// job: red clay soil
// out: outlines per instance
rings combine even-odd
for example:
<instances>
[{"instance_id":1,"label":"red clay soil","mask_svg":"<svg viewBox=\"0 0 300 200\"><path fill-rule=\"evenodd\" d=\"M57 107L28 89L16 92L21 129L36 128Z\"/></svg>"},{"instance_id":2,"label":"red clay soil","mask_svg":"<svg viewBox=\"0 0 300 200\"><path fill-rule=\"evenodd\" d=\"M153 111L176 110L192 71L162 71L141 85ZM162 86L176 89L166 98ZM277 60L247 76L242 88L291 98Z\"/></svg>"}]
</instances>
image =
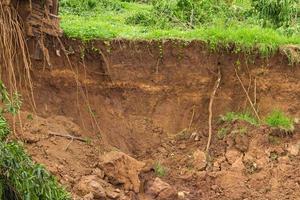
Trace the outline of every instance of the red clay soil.
<instances>
[{"instance_id":1,"label":"red clay soil","mask_svg":"<svg viewBox=\"0 0 300 200\"><path fill-rule=\"evenodd\" d=\"M255 127L244 122L219 123L219 116L231 111L240 112L251 109L244 92L235 74L236 68L261 118L274 109L280 109L292 116L299 124L300 110L300 66L290 66L287 59L278 53L266 60L257 55L236 54L228 51L211 52L207 46L200 42L185 43L178 41L155 42L137 41L113 41L109 43L100 41L96 41L86 44L73 40L63 40L70 62L69 62L59 44L50 40L48 44L52 65L48 67L43 61L33 61L33 79L35 100L37 108L33 111L25 94L22 116L24 127L24 132L16 135L25 142L25 147L34 160L45 165L73 195L75 199L257 199L300 199L300 158L298 154L300 145L299 125L296 125L293 134L274 135L274 130L267 127ZM217 78L217 71L220 66L222 74L221 84L215 98L213 110L214 120L213 138L208 161L204 153L208 135L208 106L211 93ZM225 127L228 134L223 138L218 138L216 132ZM69 135L82 138L86 142L59 136L52 134ZM137 160L142 161L144 166L140 168ZM104 163L110 163L114 168L110 168ZM163 172L156 174L154 168ZM132 178L139 175L139 181ZM141 186L136 190L136 184Z\"/></svg>"}]
</instances>

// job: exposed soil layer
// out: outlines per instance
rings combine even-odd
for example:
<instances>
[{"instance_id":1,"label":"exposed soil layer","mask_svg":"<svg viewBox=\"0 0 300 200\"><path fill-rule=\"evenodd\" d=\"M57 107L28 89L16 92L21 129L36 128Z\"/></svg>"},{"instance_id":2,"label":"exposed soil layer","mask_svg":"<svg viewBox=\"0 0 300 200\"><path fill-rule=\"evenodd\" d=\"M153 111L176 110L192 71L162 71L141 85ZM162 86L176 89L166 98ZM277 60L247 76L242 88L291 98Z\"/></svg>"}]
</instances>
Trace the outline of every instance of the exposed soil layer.
<instances>
[{"instance_id":1,"label":"exposed soil layer","mask_svg":"<svg viewBox=\"0 0 300 200\"><path fill-rule=\"evenodd\" d=\"M36 112L33 112L28 99L24 99L22 116L24 127L23 133L17 136L24 140L29 154L38 162L45 164L74 195L75 199L241 199L300 199L299 186L299 150L300 140L298 124L293 134L272 135L275 131L265 126L255 127L243 122L236 122L219 124L218 120L220 115L230 111L252 111L235 72L236 68L261 118L274 109L281 109L299 121L300 113L300 66L290 66L287 59L278 53L268 59L264 59L257 55L236 54L228 51L211 52L209 48L200 42L185 43L177 41L155 42L142 42L119 41L107 42L97 41L86 44L73 40L63 41L70 60L66 58L60 44L49 40L48 44L51 61L51 67L41 61L33 61L33 78ZM214 134L208 163L203 151L206 145L208 134L208 106L219 68L222 74L221 84L214 101ZM216 132L225 126L228 134L223 138L218 138ZM73 139L54 135L72 135ZM80 142L75 137L86 140ZM246 130L239 134L240 129Z\"/></svg>"}]
</instances>

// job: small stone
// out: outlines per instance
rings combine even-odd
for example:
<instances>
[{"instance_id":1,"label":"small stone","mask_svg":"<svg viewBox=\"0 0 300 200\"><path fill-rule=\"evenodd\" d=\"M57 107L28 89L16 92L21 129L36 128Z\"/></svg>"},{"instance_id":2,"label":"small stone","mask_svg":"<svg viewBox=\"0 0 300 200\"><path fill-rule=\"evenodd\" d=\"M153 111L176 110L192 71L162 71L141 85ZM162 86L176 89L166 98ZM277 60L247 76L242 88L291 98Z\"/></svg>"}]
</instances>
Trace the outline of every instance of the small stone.
<instances>
[{"instance_id":1,"label":"small stone","mask_svg":"<svg viewBox=\"0 0 300 200\"><path fill-rule=\"evenodd\" d=\"M178 199L182 200L185 199L185 193L181 191L179 192L178 192L177 196L178 194Z\"/></svg>"},{"instance_id":2,"label":"small stone","mask_svg":"<svg viewBox=\"0 0 300 200\"><path fill-rule=\"evenodd\" d=\"M227 159L229 163L229 164L233 164L241 155L241 154L238 150L232 149L229 150L228 149L225 155L225 156Z\"/></svg>"},{"instance_id":3,"label":"small stone","mask_svg":"<svg viewBox=\"0 0 300 200\"><path fill-rule=\"evenodd\" d=\"M240 172L244 170L243 157L241 154L240 158L239 158L232 164L231 169L233 171Z\"/></svg>"},{"instance_id":4,"label":"small stone","mask_svg":"<svg viewBox=\"0 0 300 200\"><path fill-rule=\"evenodd\" d=\"M169 199L175 199L176 197L176 190L167 183L163 181L159 178L155 178L154 182L152 182L146 190L146 194L151 195L149 196L156 197L154 198L158 200Z\"/></svg>"},{"instance_id":5,"label":"small stone","mask_svg":"<svg viewBox=\"0 0 300 200\"><path fill-rule=\"evenodd\" d=\"M190 139L192 139L196 138L197 134L198 136L197 132L193 132L190 137Z\"/></svg>"},{"instance_id":6,"label":"small stone","mask_svg":"<svg viewBox=\"0 0 300 200\"><path fill-rule=\"evenodd\" d=\"M288 146L287 150L291 155L296 156L299 154L299 144L295 144L293 145L289 145L289 148Z\"/></svg>"},{"instance_id":7,"label":"small stone","mask_svg":"<svg viewBox=\"0 0 300 200\"><path fill-rule=\"evenodd\" d=\"M278 162L281 163L288 164L289 162L289 157L287 156L283 156L278 158Z\"/></svg>"},{"instance_id":8,"label":"small stone","mask_svg":"<svg viewBox=\"0 0 300 200\"><path fill-rule=\"evenodd\" d=\"M180 144L179 147L179 149L184 150L186 147L186 145L184 144Z\"/></svg>"},{"instance_id":9,"label":"small stone","mask_svg":"<svg viewBox=\"0 0 300 200\"><path fill-rule=\"evenodd\" d=\"M212 185L211 188L212 190L216 191L218 189L218 185Z\"/></svg>"},{"instance_id":10,"label":"small stone","mask_svg":"<svg viewBox=\"0 0 300 200\"><path fill-rule=\"evenodd\" d=\"M205 169L207 163L206 162L206 154L202 151L198 150L196 151L195 151L193 155L194 161L194 166L197 170L201 170L200 171Z\"/></svg>"},{"instance_id":11,"label":"small stone","mask_svg":"<svg viewBox=\"0 0 300 200\"><path fill-rule=\"evenodd\" d=\"M107 177L109 177L113 178L113 182L110 182L115 185L121 184L123 185L125 190L129 190L138 193L140 189L141 183L139 176L140 172L141 172L145 165L145 163L139 161L131 157L124 153L115 151L112 151L102 156L101 156L99 165L100 167L104 172Z\"/></svg>"},{"instance_id":12,"label":"small stone","mask_svg":"<svg viewBox=\"0 0 300 200\"><path fill-rule=\"evenodd\" d=\"M98 176L92 175L84 177L82 177L82 178L79 182L75 187L79 194L84 195L88 195L91 193L92 193L94 198L104 198L106 197L105 190L101 184L100 185L99 178L96 177Z\"/></svg>"},{"instance_id":13,"label":"small stone","mask_svg":"<svg viewBox=\"0 0 300 200\"><path fill-rule=\"evenodd\" d=\"M93 174L97 176L102 179L104 178L104 173L101 169L97 168L93 170Z\"/></svg>"},{"instance_id":14,"label":"small stone","mask_svg":"<svg viewBox=\"0 0 300 200\"><path fill-rule=\"evenodd\" d=\"M83 200L94 200L94 196L93 193L90 193L86 195L83 197Z\"/></svg>"},{"instance_id":15,"label":"small stone","mask_svg":"<svg viewBox=\"0 0 300 200\"><path fill-rule=\"evenodd\" d=\"M120 194L118 192L110 191L106 191L107 198L108 197L112 199L116 199L120 197Z\"/></svg>"}]
</instances>

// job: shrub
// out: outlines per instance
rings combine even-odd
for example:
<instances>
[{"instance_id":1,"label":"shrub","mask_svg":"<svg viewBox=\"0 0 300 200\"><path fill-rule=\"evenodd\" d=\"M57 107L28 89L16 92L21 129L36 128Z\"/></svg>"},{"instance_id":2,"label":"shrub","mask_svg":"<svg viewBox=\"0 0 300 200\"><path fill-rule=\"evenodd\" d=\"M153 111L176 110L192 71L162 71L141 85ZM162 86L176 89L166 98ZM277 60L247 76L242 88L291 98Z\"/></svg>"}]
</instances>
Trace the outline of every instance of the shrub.
<instances>
[{"instance_id":1,"label":"shrub","mask_svg":"<svg viewBox=\"0 0 300 200\"><path fill-rule=\"evenodd\" d=\"M41 200L39 199L48 200L67 200L71 199L69 194L61 187L53 176L42 166L34 163L25 152L21 145L15 142L8 142L7 137L10 131L7 121L4 116L4 114L17 114L21 106L21 98L19 94L15 93L10 97L5 86L0 79L0 100L5 107L0 108L0 180L0 199L20 199Z\"/></svg>"},{"instance_id":2,"label":"shrub","mask_svg":"<svg viewBox=\"0 0 300 200\"><path fill-rule=\"evenodd\" d=\"M19 198L16 199L45 200L69 200L70 198L69 194L60 186L53 176L48 173L43 166L35 164L30 159L26 154L23 149L19 144L15 143L6 143L0 142L0 170L1 168L0 179L4 179L6 185L13 189Z\"/></svg>"},{"instance_id":3,"label":"shrub","mask_svg":"<svg viewBox=\"0 0 300 200\"><path fill-rule=\"evenodd\" d=\"M266 117L266 120L265 120L267 124L268 125L275 128L279 128L284 130L287 131L293 131L294 129L294 124L292 119L285 115L282 111L276 110L274 111Z\"/></svg>"},{"instance_id":4,"label":"shrub","mask_svg":"<svg viewBox=\"0 0 300 200\"><path fill-rule=\"evenodd\" d=\"M278 28L282 26L286 27L290 27L296 25L299 21L298 22L300 11L299 4L299 0L252 0L252 5L255 11L261 19L263 19L265 26L267 23L271 23Z\"/></svg>"},{"instance_id":5,"label":"shrub","mask_svg":"<svg viewBox=\"0 0 300 200\"><path fill-rule=\"evenodd\" d=\"M153 9L153 13L159 17L157 18L163 19L163 22L166 21L182 26L192 28L196 26L196 25L210 23L217 16L223 15L228 18L230 15L229 8L231 7L222 0L152 0Z\"/></svg>"},{"instance_id":6,"label":"shrub","mask_svg":"<svg viewBox=\"0 0 300 200\"><path fill-rule=\"evenodd\" d=\"M98 12L104 9L107 10L113 10L117 11L122 9L123 8L120 1L116 0L60 0L60 6L61 12L66 13L70 13L78 15L97 15L97 11Z\"/></svg>"}]
</instances>

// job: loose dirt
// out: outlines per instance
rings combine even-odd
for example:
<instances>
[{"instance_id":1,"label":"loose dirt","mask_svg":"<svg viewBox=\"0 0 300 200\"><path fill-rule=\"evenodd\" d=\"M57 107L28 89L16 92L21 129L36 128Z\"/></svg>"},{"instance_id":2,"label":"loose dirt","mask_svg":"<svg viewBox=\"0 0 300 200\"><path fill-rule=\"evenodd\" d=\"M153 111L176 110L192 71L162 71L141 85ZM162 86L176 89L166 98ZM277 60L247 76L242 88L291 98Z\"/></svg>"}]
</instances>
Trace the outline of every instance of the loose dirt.
<instances>
[{"instance_id":1,"label":"loose dirt","mask_svg":"<svg viewBox=\"0 0 300 200\"><path fill-rule=\"evenodd\" d=\"M43 61L33 61L32 77L37 108L33 112L25 93L23 109L21 116L24 127L16 136L23 141L26 149L36 162L44 164L72 194L75 199L258 199L300 199L299 186L300 177L299 168L300 126L296 124L295 131L291 134L274 134L275 131L266 126L257 127L240 121L219 123L219 116L230 111L242 111L251 109L244 92L235 75L236 68L262 118L273 109L281 109L299 121L300 111L300 66L290 66L287 59L278 53L266 60L257 55L236 54L222 49L218 52L212 52L204 44L197 42L186 44L176 41L157 42L131 41L120 41L106 42L96 41L86 44L73 40L62 41L68 52L70 63L57 43L50 40L48 44L52 64L48 67ZM218 67L222 73L222 80L214 102L213 137L209 157L204 153L208 135L208 109L209 99L217 77ZM85 141L50 135L54 133L82 138ZM221 139L216 133L222 128L227 129L226 134Z\"/></svg>"}]
</instances>

